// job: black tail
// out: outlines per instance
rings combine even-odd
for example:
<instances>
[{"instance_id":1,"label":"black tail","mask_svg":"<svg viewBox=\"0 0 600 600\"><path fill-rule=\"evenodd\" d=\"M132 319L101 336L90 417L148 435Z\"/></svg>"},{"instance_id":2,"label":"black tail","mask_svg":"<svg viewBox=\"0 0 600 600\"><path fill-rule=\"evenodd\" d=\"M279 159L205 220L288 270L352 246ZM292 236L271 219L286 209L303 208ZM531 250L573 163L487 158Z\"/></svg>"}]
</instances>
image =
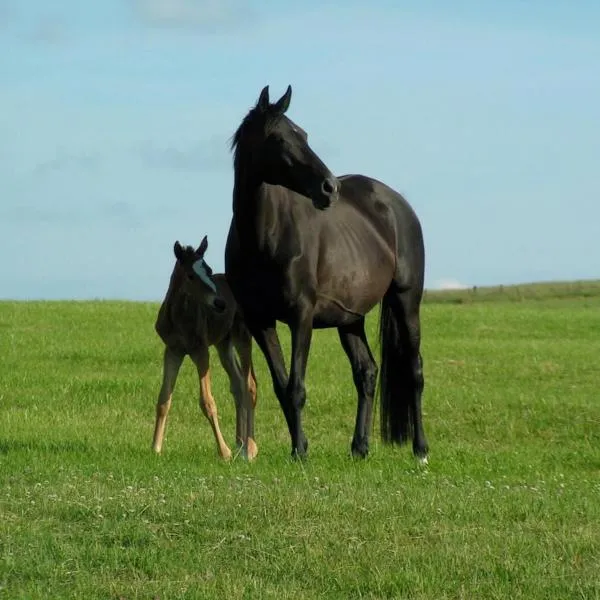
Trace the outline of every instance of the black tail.
<instances>
[{"instance_id":1,"label":"black tail","mask_svg":"<svg viewBox=\"0 0 600 600\"><path fill-rule=\"evenodd\" d=\"M394 305L399 304L394 296L394 292L390 289L384 296L381 303L379 329L380 353L380 383L379 387L380 403L381 437L384 442L402 444L413 438L412 404L411 400L414 386L413 379L409 358L403 343L407 333L404 322L399 321L400 308L394 309Z\"/></svg>"}]
</instances>

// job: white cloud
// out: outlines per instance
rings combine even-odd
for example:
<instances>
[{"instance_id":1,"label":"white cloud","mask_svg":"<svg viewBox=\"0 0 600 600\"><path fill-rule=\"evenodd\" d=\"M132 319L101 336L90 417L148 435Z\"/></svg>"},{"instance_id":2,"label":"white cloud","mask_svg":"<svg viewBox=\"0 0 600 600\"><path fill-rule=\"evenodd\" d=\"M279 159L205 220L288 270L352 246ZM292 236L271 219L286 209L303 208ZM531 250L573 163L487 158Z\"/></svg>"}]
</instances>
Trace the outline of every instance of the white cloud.
<instances>
[{"instance_id":1,"label":"white cloud","mask_svg":"<svg viewBox=\"0 0 600 600\"><path fill-rule=\"evenodd\" d=\"M450 278L443 278L433 283L432 289L447 290L451 290L466 289L470 286L460 283L458 280Z\"/></svg>"},{"instance_id":2,"label":"white cloud","mask_svg":"<svg viewBox=\"0 0 600 600\"><path fill-rule=\"evenodd\" d=\"M253 13L249 0L133 0L134 6L140 18L150 25L170 27L187 27L211 30L221 26L228 26L240 23L251 17Z\"/></svg>"}]
</instances>

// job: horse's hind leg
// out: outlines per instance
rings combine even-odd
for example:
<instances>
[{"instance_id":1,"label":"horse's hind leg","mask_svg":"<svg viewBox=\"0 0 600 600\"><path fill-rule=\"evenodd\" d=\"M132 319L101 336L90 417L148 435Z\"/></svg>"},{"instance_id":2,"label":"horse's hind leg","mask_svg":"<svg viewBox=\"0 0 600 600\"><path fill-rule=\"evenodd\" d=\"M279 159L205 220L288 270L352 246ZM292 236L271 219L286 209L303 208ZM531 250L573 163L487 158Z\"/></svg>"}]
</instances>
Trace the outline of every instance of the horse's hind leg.
<instances>
[{"instance_id":1,"label":"horse's hind leg","mask_svg":"<svg viewBox=\"0 0 600 600\"><path fill-rule=\"evenodd\" d=\"M406 379L410 384L407 391L410 395L410 413L412 421L413 441L413 453L421 462L426 463L429 449L424 431L422 415L422 396L424 388L423 362L420 350L421 335L420 330L420 316L419 312L420 302L416 300L411 290L395 294L398 301L397 311L399 311L398 320L403 341L403 348L404 364L399 366L405 373Z\"/></svg>"},{"instance_id":2,"label":"horse's hind leg","mask_svg":"<svg viewBox=\"0 0 600 600\"><path fill-rule=\"evenodd\" d=\"M163 379L156 407L156 419L152 446L155 452L160 453L162 448L167 417L171 404L173 391L179 371L185 355L177 352L167 346L164 351L163 362Z\"/></svg>"},{"instance_id":3,"label":"horse's hind leg","mask_svg":"<svg viewBox=\"0 0 600 600\"><path fill-rule=\"evenodd\" d=\"M212 395L209 362L209 351L208 347L204 347L191 356L196 366L200 382L200 408L210 424L216 441L221 458L228 460L231 458L231 451L224 439L220 430L217 409L215 401Z\"/></svg>"},{"instance_id":4,"label":"horse's hind leg","mask_svg":"<svg viewBox=\"0 0 600 600\"><path fill-rule=\"evenodd\" d=\"M372 416L373 400L375 393L378 369L369 347L364 328L364 317L354 323L338 328L339 337L343 348L350 362L355 386L358 394L358 402L355 429L351 447L353 456L363 458L367 456L369 448L369 437L372 425Z\"/></svg>"}]
</instances>

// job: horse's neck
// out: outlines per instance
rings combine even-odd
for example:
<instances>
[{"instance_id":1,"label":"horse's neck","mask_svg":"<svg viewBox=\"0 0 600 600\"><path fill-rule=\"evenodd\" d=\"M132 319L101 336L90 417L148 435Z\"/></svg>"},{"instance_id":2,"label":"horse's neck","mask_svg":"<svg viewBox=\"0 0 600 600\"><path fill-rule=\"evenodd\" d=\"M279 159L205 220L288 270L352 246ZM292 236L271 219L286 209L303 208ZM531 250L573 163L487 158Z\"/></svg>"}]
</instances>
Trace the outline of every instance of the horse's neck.
<instances>
[{"instance_id":1,"label":"horse's neck","mask_svg":"<svg viewBox=\"0 0 600 600\"><path fill-rule=\"evenodd\" d=\"M236 172L234 183L233 198L233 211L234 221L240 243L246 249L253 249L257 246L259 233L257 227L259 219L258 211L259 207L260 190L262 182L258 179L250 177L247 170L243 168L238 168Z\"/></svg>"}]
</instances>

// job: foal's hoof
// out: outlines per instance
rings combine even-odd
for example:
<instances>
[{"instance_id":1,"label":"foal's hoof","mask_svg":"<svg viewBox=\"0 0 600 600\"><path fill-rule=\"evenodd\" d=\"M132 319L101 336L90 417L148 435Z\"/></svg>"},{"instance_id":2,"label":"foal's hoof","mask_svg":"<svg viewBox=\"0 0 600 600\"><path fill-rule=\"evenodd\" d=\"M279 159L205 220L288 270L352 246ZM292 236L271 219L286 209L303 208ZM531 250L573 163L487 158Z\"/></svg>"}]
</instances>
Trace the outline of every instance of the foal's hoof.
<instances>
[{"instance_id":1,"label":"foal's hoof","mask_svg":"<svg viewBox=\"0 0 600 600\"><path fill-rule=\"evenodd\" d=\"M251 461L255 459L258 453L258 446L252 438L248 438L247 444L243 450L243 454L248 461Z\"/></svg>"},{"instance_id":2,"label":"foal's hoof","mask_svg":"<svg viewBox=\"0 0 600 600\"><path fill-rule=\"evenodd\" d=\"M230 461L232 457L232 453L229 447L225 446L225 447L221 448L219 452L220 458L224 461Z\"/></svg>"}]
</instances>

